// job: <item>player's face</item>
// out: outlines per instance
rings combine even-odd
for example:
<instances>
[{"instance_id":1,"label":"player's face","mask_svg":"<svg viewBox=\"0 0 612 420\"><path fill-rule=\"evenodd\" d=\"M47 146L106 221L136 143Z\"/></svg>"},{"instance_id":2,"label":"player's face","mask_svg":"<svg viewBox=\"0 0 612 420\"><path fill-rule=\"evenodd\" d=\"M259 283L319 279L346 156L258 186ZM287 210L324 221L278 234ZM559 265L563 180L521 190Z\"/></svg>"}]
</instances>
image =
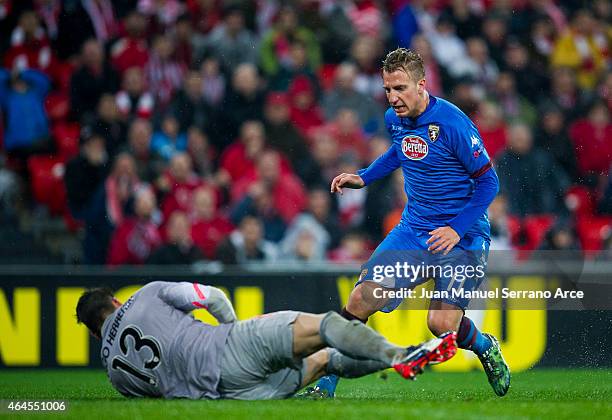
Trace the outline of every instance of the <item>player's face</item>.
<instances>
[{"instance_id":1,"label":"player's face","mask_svg":"<svg viewBox=\"0 0 612 420\"><path fill-rule=\"evenodd\" d=\"M402 70L397 70L391 73L383 71L383 86L385 90L388 102L393 108L398 117L416 117L424 110L425 94L424 96L425 78L415 82L409 74Z\"/></svg>"}]
</instances>

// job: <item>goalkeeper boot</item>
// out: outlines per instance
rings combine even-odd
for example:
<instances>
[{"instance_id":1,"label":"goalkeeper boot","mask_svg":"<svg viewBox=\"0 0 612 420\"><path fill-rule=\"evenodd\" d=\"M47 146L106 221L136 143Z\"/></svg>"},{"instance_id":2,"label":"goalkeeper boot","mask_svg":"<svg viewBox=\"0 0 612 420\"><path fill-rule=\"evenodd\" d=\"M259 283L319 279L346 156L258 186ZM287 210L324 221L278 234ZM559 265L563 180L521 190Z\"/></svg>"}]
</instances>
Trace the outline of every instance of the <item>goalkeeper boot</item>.
<instances>
[{"instance_id":1,"label":"goalkeeper boot","mask_svg":"<svg viewBox=\"0 0 612 420\"><path fill-rule=\"evenodd\" d=\"M435 338L420 344L420 345L408 348L408 353L406 357L398 363L392 366L403 378L414 380L416 376L422 373L425 366L429 364L437 364L447 361L455 355L457 351L457 345L456 341L457 335L455 331L450 331Z\"/></svg>"},{"instance_id":2,"label":"goalkeeper boot","mask_svg":"<svg viewBox=\"0 0 612 420\"><path fill-rule=\"evenodd\" d=\"M483 366L489 382L495 393L499 396L503 396L507 393L510 386L511 374L508 366L503 357L498 340L490 334L484 334L484 336L490 340L492 344L490 348L483 353L479 358Z\"/></svg>"}]
</instances>

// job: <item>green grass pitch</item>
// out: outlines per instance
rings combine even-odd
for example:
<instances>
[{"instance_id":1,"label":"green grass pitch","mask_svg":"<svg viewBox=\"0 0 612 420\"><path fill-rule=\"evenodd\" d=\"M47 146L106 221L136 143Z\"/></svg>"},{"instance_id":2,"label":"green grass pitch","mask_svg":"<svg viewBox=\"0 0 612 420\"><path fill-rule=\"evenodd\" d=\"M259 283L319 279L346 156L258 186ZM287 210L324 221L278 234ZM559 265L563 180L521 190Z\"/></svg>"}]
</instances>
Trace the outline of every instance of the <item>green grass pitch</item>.
<instances>
[{"instance_id":1,"label":"green grass pitch","mask_svg":"<svg viewBox=\"0 0 612 420\"><path fill-rule=\"evenodd\" d=\"M540 418L586 418L597 419L612 418L612 370L548 370L540 369L514 375L511 389L507 397L499 398L493 394L482 372L460 373L440 373L426 372L414 382L403 380L391 370L386 381L375 375L356 380L343 380L340 384L336 400L314 401L297 400L242 402L244 401L126 400L112 389L103 371L89 370L16 370L0 372L0 399L5 407L8 400L47 400L62 399L68 401L68 410L58 417L86 419L106 418L110 419L203 418L231 419L236 418L291 419L296 420L319 419L394 419L417 418L439 419L458 418L491 419ZM16 413L10 413L2 406L0 417L17 417ZM28 417L37 418L57 415L28 413Z\"/></svg>"}]
</instances>

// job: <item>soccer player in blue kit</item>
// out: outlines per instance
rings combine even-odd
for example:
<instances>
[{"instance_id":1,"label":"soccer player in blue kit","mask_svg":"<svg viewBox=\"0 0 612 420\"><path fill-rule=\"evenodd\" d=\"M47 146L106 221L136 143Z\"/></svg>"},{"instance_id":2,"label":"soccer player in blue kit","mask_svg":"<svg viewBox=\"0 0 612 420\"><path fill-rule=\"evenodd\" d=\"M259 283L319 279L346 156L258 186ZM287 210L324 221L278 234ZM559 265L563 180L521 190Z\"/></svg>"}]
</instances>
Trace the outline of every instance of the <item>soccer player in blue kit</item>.
<instances>
[{"instance_id":1,"label":"soccer player in blue kit","mask_svg":"<svg viewBox=\"0 0 612 420\"><path fill-rule=\"evenodd\" d=\"M334 178L331 184L331 193L341 193L343 188L362 188L401 167L405 182L404 187L408 200L399 223L380 244L366 264L342 314L347 319L355 319L365 323L370 315L378 311L390 312L399 306L401 299L379 299L375 291L387 288L412 287L429 280L425 277L407 282L393 277L390 284L373 278L373 265L381 261L394 265L385 255L400 255L411 264L418 265L424 261L451 264L479 264L486 268L490 238L490 227L486 211L498 191L499 182L476 126L462 111L446 100L432 96L427 92L423 60L417 53L405 48L399 48L389 53L383 63L382 74L383 84L390 107L385 114L385 122L392 139L392 146L368 167L355 174L343 173ZM428 327L435 336L452 329L458 332L458 347L473 351L482 363L490 384L497 395L504 396L510 387L510 371L502 355L498 340L491 335L481 333L464 312L470 299L450 296L431 300L428 315ZM482 281L474 278L459 282L452 276L440 275L434 278L436 291L449 291L453 289L476 290ZM315 387L306 392L315 397L333 397L338 379L331 374L322 378Z\"/></svg>"}]
</instances>

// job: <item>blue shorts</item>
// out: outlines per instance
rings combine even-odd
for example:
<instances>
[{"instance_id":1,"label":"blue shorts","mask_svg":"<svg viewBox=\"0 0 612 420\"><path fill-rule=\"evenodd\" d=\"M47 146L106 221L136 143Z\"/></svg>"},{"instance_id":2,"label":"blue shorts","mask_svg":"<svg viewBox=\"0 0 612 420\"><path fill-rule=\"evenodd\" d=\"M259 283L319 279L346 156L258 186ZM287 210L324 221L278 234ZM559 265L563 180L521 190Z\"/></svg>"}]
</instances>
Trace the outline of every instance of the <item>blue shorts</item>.
<instances>
[{"instance_id":1,"label":"blue shorts","mask_svg":"<svg viewBox=\"0 0 612 420\"><path fill-rule=\"evenodd\" d=\"M434 299L456 306L464 310L468 306L470 299L462 295L478 289L485 277L490 241L487 237L478 235L465 235L448 255L434 254L427 250L429 245L425 243L430 237L429 232L416 230L400 223L395 227L379 245L370 258L362 267L361 275L355 286L365 281L375 282L388 289L411 289L433 278L435 283L434 290L444 296ZM380 311L391 312L399 306L403 299L395 298L388 301ZM385 267L395 268L385 273Z\"/></svg>"}]
</instances>

